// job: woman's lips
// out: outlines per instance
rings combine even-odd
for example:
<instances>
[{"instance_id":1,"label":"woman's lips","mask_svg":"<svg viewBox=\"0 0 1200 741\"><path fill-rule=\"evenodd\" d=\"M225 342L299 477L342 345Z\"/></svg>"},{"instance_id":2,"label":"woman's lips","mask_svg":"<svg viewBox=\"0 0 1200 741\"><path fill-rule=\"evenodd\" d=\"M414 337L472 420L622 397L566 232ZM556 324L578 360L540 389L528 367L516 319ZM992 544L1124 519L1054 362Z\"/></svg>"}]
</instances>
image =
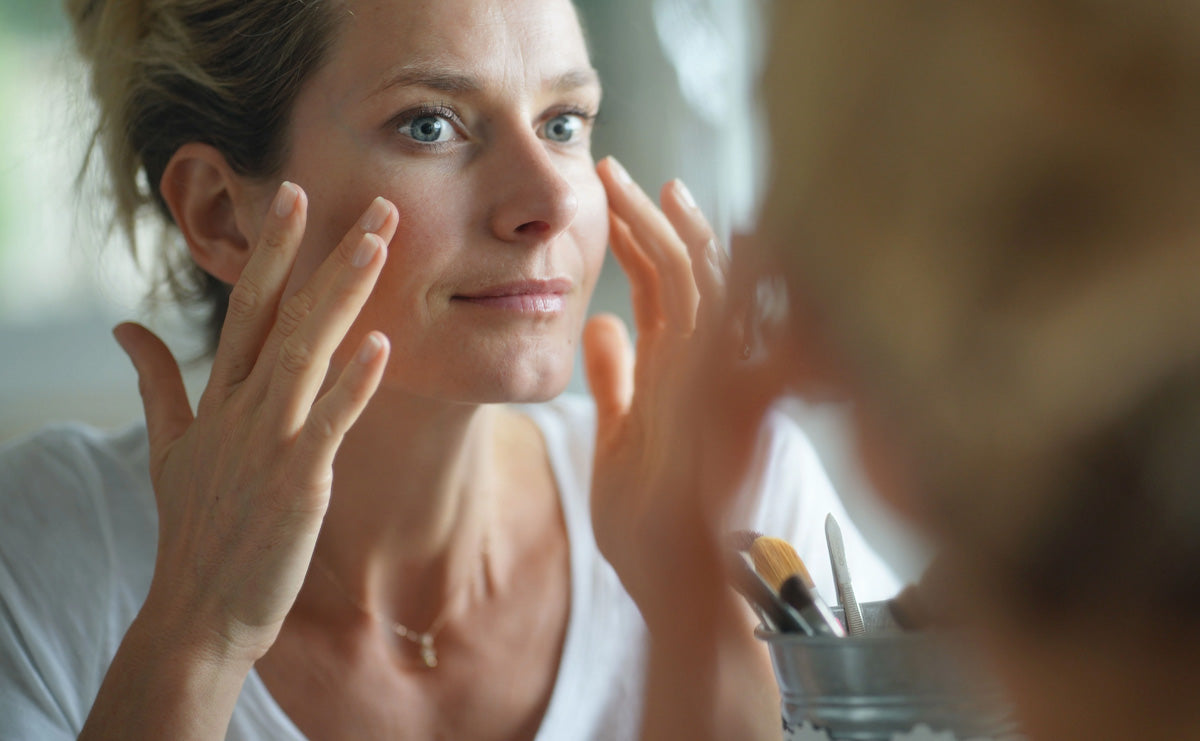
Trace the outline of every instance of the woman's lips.
<instances>
[{"instance_id":1,"label":"woman's lips","mask_svg":"<svg viewBox=\"0 0 1200 741\"><path fill-rule=\"evenodd\" d=\"M454 296L453 299L486 308L491 308L529 314L551 314L563 312L566 304L566 295L572 288L569 280L555 279L523 281L494 285Z\"/></svg>"}]
</instances>

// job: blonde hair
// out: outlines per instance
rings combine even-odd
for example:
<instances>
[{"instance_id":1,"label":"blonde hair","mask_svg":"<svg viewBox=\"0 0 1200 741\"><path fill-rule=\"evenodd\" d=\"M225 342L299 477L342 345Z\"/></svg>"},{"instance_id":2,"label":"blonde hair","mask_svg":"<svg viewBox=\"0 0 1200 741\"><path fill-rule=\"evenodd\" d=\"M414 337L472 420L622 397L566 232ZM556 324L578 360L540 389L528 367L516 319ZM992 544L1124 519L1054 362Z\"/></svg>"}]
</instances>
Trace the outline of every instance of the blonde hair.
<instances>
[{"instance_id":1,"label":"blonde hair","mask_svg":"<svg viewBox=\"0 0 1200 741\"><path fill-rule=\"evenodd\" d=\"M266 178L280 169L287 152L287 126L293 102L303 84L323 60L338 23L334 0L64 0L80 52L91 67L91 88L100 110L92 145L102 151L115 201L115 221L136 249L134 226L141 210L150 205L167 224L172 219L159 191L159 181L170 157L185 142L203 142L217 147L237 174ZM209 304L209 339L214 344L225 315L229 288L188 261L164 256L170 283L178 298Z\"/></svg>"},{"instance_id":2,"label":"blonde hair","mask_svg":"<svg viewBox=\"0 0 1200 741\"><path fill-rule=\"evenodd\" d=\"M1146 599L1193 620L1200 596L1200 444L1200 115L1200 7L1185 1L1145 4L1098 0L1045 3L928 1L899 3L776 3L772 61L764 86L771 117L773 168L761 229L786 267L791 291L806 298L911 458L934 525L949 539L1005 565L1009 585L1030 607L1077 607L1094 598L1097 575L1145 588L1130 600Z\"/></svg>"}]
</instances>

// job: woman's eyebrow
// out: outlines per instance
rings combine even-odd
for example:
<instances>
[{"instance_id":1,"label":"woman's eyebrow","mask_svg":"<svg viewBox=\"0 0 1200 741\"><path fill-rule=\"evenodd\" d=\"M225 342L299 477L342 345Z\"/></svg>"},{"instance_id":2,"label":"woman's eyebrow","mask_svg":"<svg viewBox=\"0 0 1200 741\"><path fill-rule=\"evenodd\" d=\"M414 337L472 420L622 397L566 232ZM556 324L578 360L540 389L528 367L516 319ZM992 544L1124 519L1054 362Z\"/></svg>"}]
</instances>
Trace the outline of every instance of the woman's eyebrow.
<instances>
[{"instance_id":1,"label":"woman's eyebrow","mask_svg":"<svg viewBox=\"0 0 1200 741\"><path fill-rule=\"evenodd\" d=\"M550 82L548 88L555 92L570 92L578 89L590 87L600 88L600 78L598 73L594 68L589 67L570 70L555 77Z\"/></svg>"},{"instance_id":2,"label":"woman's eyebrow","mask_svg":"<svg viewBox=\"0 0 1200 741\"><path fill-rule=\"evenodd\" d=\"M458 72L444 67L425 64L412 64L401 68L394 74L367 94L363 100L369 99L391 89L399 87L422 87L450 94L463 94L478 93L486 87L485 82L479 77ZM555 93L569 92L583 88L591 87L600 88L599 73L592 67L572 69L550 78L544 87Z\"/></svg>"}]
</instances>

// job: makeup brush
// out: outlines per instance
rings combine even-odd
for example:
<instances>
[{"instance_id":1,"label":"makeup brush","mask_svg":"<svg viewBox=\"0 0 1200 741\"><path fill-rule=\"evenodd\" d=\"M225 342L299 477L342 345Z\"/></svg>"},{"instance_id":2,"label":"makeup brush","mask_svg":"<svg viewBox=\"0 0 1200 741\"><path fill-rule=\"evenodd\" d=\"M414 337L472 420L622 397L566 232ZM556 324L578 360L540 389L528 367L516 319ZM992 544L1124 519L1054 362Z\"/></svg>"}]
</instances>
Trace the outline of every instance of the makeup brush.
<instances>
[{"instance_id":1,"label":"makeup brush","mask_svg":"<svg viewBox=\"0 0 1200 741\"><path fill-rule=\"evenodd\" d=\"M766 630L783 633L804 631L798 616L763 579L755 570L751 561L745 553L733 550L730 555L730 573L734 588L741 594L755 612Z\"/></svg>"},{"instance_id":2,"label":"makeup brush","mask_svg":"<svg viewBox=\"0 0 1200 741\"><path fill-rule=\"evenodd\" d=\"M780 537L760 536L754 540L749 549L749 554L752 558L755 569L771 587L778 592L782 584L789 576L798 575L811 591L814 587L814 583L804 563L790 543Z\"/></svg>"},{"instance_id":3,"label":"makeup brush","mask_svg":"<svg viewBox=\"0 0 1200 741\"><path fill-rule=\"evenodd\" d=\"M807 634L814 636L844 637L846 633L841 624L825 602L806 586L799 575L791 575L782 582L779 597L798 614L802 627Z\"/></svg>"},{"instance_id":4,"label":"makeup brush","mask_svg":"<svg viewBox=\"0 0 1200 741\"><path fill-rule=\"evenodd\" d=\"M841 624L815 589L814 583L803 561L788 541L776 537L764 536L756 539L751 547L750 556L756 571L767 584L788 604L797 612L809 635L846 635ZM793 601L789 602L782 590L789 580L795 580L798 586L793 588Z\"/></svg>"}]
</instances>

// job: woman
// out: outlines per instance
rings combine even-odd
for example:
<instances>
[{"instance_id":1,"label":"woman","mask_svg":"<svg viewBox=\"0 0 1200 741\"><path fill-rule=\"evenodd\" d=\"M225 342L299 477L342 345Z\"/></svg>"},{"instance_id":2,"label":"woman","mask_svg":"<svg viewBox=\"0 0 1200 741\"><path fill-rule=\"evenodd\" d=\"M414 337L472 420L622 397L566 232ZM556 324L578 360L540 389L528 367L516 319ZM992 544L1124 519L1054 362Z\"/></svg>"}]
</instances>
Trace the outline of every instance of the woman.
<instances>
[{"instance_id":1,"label":"woman","mask_svg":"<svg viewBox=\"0 0 1200 741\"><path fill-rule=\"evenodd\" d=\"M855 433L879 492L932 536L943 551L947 596L985 649L1012 699L1023 731L1035 741L1200 738L1200 713L1195 702L1200 561L1200 364L1199 220L1200 162L1197 158L1200 20L1194 3L1013 3L1001 1L884 4L776 3L766 95L774 144L770 192L755 239L786 275L793 306L791 348L805 357L803 391L838 389L856 399Z\"/></svg>"},{"instance_id":2,"label":"woman","mask_svg":"<svg viewBox=\"0 0 1200 741\"><path fill-rule=\"evenodd\" d=\"M697 316L719 318L721 275L703 256L713 237L679 184L664 189L665 220L613 162L594 169L587 139L601 96L574 10L567 0L454 0L450 2L96 2L68 2L101 108L101 136L125 224L146 200L179 231L220 330L210 379L193 415L171 354L147 329L123 324L115 333L139 372L147 427L116 437L72 428L50 432L5 452L3 459L4 666L0 716L13 738L627 738L638 733L640 697L670 691L657 668L690 605L664 598L703 522L689 491L670 487L657 451L672 432L657 400L670 392L672 366L687 356ZM761 468L750 526L789 536L814 561L825 511L841 512L799 433L778 423L763 446L710 452L705 466ZM553 399L565 388L612 219L613 245L635 285L639 353L636 368L621 324L603 317L588 327L585 346L596 408L570 397L541 406L510 406ZM728 666L769 680L769 665L742 622ZM765 693L753 703L714 709L774 726L775 700ZM886 569L854 538L864 580L889 588ZM670 729L647 728L646 737L670 737Z\"/></svg>"},{"instance_id":3,"label":"woman","mask_svg":"<svg viewBox=\"0 0 1200 741\"><path fill-rule=\"evenodd\" d=\"M864 10L838 4L780 8L774 71L767 81L772 130L788 132L761 227L787 267L792 293L805 301L861 403L858 429L882 492L931 532L955 566L960 600L1012 696L1025 732L1033 739L1197 738L1200 716L1192 699L1196 680L1197 535L1200 309L1196 285L1200 161L1195 159L1199 22L1192 2L1143 5L1096 1L1069 4L931 3Z\"/></svg>"}]
</instances>

